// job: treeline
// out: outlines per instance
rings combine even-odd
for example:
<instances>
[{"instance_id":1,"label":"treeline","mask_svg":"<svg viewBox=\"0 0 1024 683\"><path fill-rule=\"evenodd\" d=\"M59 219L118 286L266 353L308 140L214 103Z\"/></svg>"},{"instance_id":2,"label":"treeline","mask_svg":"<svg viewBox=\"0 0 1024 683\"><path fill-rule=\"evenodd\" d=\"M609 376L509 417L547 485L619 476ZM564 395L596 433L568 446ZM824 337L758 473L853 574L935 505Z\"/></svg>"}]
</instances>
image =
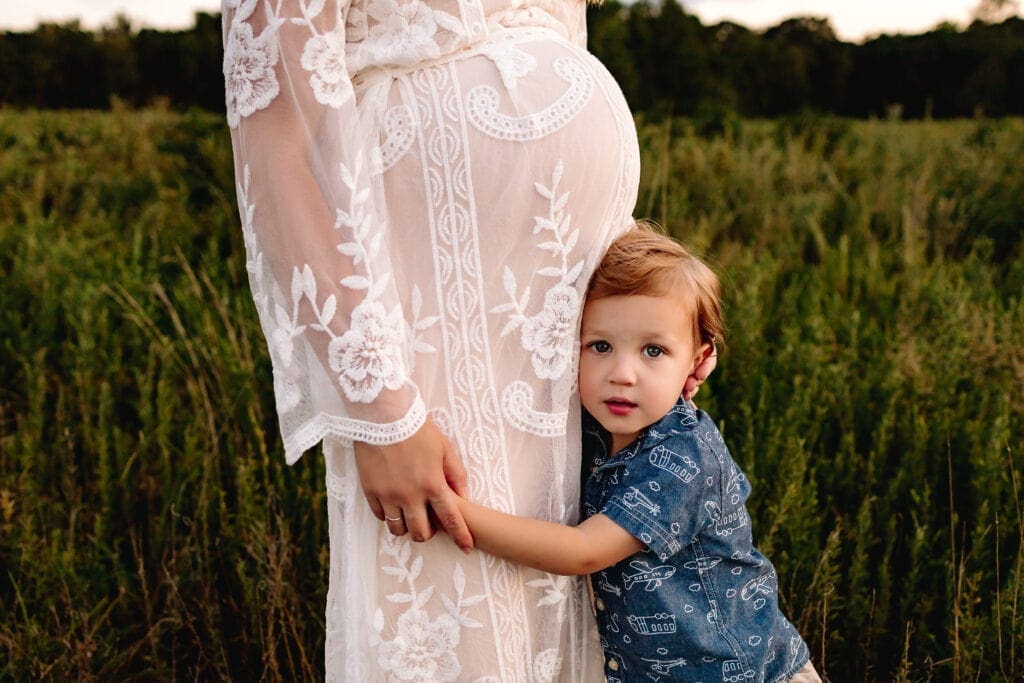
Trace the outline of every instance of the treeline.
<instances>
[{"instance_id":1,"label":"treeline","mask_svg":"<svg viewBox=\"0 0 1024 683\"><path fill-rule=\"evenodd\" d=\"M688 115L728 110L743 116L775 116L809 109L856 117L899 115L907 118L1024 115L1024 20L1016 16L999 23L974 22L964 31L949 23L925 34L882 36L858 45L839 40L826 19L807 17L791 19L760 33L730 22L706 26L676 3L643 1L628 5L610 0L590 9L590 48L616 76L636 111ZM0 104L18 107L55 108L106 108L114 98L139 107L161 100L175 108L198 107L216 111L223 110L220 19L216 14L198 13L194 27L183 31L134 30L124 18L97 32L86 31L76 24L46 24L29 33L0 33Z\"/></svg>"},{"instance_id":2,"label":"treeline","mask_svg":"<svg viewBox=\"0 0 1024 683\"><path fill-rule=\"evenodd\" d=\"M899 113L909 118L1024 114L1024 20L1016 16L994 25L975 20L965 31L947 23L926 34L882 36L858 45L838 40L827 19L805 17L791 19L760 33L731 22L705 26L674 2L625 4L610 0L592 9L590 20L590 46L619 80L633 108L666 110L690 116L708 107L727 106L743 116L774 116L810 109L857 117Z\"/></svg>"},{"instance_id":3,"label":"treeline","mask_svg":"<svg viewBox=\"0 0 1024 683\"><path fill-rule=\"evenodd\" d=\"M0 104L18 107L50 109L61 108L107 109L114 98L138 107L165 100L172 108L196 107L221 112L225 108L222 66L221 24L219 15L197 13L194 27L185 31L136 30L121 16L112 26L93 32L82 29L77 22L59 25L43 23L33 32L0 34Z\"/></svg>"}]
</instances>

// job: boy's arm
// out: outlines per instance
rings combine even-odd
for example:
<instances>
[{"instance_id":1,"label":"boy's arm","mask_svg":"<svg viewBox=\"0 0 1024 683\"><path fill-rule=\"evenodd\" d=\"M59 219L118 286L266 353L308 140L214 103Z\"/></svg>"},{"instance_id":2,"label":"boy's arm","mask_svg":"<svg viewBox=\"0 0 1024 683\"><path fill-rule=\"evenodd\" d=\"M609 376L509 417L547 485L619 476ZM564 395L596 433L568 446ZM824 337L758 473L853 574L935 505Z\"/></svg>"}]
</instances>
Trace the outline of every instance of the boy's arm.
<instances>
[{"instance_id":1,"label":"boy's arm","mask_svg":"<svg viewBox=\"0 0 1024 683\"><path fill-rule=\"evenodd\" d=\"M459 507L474 539L475 547L496 556L543 571L564 575L586 575L602 570L643 549L644 544L602 514L591 517L575 527L506 514L460 498Z\"/></svg>"}]
</instances>

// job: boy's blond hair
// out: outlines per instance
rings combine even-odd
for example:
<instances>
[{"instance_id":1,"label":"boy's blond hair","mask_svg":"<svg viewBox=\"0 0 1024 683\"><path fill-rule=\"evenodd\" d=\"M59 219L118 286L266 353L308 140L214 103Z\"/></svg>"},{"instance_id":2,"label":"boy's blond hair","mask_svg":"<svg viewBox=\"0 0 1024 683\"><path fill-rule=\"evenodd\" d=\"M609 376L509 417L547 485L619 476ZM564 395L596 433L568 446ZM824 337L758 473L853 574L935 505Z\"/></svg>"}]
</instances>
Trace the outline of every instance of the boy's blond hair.
<instances>
[{"instance_id":1,"label":"boy's blond hair","mask_svg":"<svg viewBox=\"0 0 1024 683\"><path fill-rule=\"evenodd\" d=\"M719 279L709 267L670 237L657 231L649 223L639 222L635 226L611 244L590 280L587 293L588 300L623 295L667 296L674 293L693 303L694 331L696 346L703 344L722 345L724 326L721 304L721 292Z\"/></svg>"}]
</instances>

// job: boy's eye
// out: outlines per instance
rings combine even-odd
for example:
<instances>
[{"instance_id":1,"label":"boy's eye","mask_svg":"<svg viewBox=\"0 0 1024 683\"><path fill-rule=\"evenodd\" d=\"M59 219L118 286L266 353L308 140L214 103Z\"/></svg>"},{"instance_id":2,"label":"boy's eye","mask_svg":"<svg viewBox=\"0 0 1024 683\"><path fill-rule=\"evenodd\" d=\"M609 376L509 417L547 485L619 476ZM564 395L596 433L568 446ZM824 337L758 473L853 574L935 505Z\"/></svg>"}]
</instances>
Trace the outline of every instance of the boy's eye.
<instances>
[{"instance_id":1,"label":"boy's eye","mask_svg":"<svg viewBox=\"0 0 1024 683\"><path fill-rule=\"evenodd\" d=\"M610 351L611 347L609 343L605 341L599 340L600 341L595 341L588 344L588 347L598 353L606 353Z\"/></svg>"},{"instance_id":2,"label":"boy's eye","mask_svg":"<svg viewBox=\"0 0 1024 683\"><path fill-rule=\"evenodd\" d=\"M644 348L644 354L651 358L655 358L659 357L664 354L664 349L657 346L649 345Z\"/></svg>"}]
</instances>

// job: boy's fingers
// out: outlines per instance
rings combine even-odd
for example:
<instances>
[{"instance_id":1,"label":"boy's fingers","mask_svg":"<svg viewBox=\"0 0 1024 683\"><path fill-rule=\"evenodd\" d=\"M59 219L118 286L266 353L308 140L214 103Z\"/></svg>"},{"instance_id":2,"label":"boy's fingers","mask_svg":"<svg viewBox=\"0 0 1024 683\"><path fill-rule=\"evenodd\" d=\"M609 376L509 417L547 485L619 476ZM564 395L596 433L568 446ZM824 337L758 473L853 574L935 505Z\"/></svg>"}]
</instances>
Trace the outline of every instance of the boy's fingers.
<instances>
[{"instance_id":1,"label":"boy's fingers","mask_svg":"<svg viewBox=\"0 0 1024 683\"><path fill-rule=\"evenodd\" d=\"M445 450L443 461L444 474L448 484L453 489L455 493L461 497L468 497L468 489L467 474L464 465L449 443Z\"/></svg>"},{"instance_id":2,"label":"boy's fingers","mask_svg":"<svg viewBox=\"0 0 1024 683\"><path fill-rule=\"evenodd\" d=\"M699 364L687 378L684 384L683 395L684 399L691 400L698 392L701 385L707 379L717 366L717 351L713 346Z\"/></svg>"},{"instance_id":3,"label":"boy's fingers","mask_svg":"<svg viewBox=\"0 0 1024 683\"><path fill-rule=\"evenodd\" d=\"M474 546L473 538L459 509L453 492L449 491L437 499L431 501L431 508L445 531L462 551L468 554Z\"/></svg>"},{"instance_id":4,"label":"boy's fingers","mask_svg":"<svg viewBox=\"0 0 1024 683\"><path fill-rule=\"evenodd\" d=\"M702 362L695 368L692 376L699 382L705 381L711 374L717 366L717 350L714 350L705 356Z\"/></svg>"},{"instance_id":5,"label":"boy's fingers","mask_svg":"<svg viewBox=\"0 0 1024 683\"><path fill-rule=\"evenodd\" d=\"M683 395L684 399L690 401L697 393L700 386L700 382L696 380L694 376L691 375L686 381L684 385Z\"/></svg>"}]
</instances>

